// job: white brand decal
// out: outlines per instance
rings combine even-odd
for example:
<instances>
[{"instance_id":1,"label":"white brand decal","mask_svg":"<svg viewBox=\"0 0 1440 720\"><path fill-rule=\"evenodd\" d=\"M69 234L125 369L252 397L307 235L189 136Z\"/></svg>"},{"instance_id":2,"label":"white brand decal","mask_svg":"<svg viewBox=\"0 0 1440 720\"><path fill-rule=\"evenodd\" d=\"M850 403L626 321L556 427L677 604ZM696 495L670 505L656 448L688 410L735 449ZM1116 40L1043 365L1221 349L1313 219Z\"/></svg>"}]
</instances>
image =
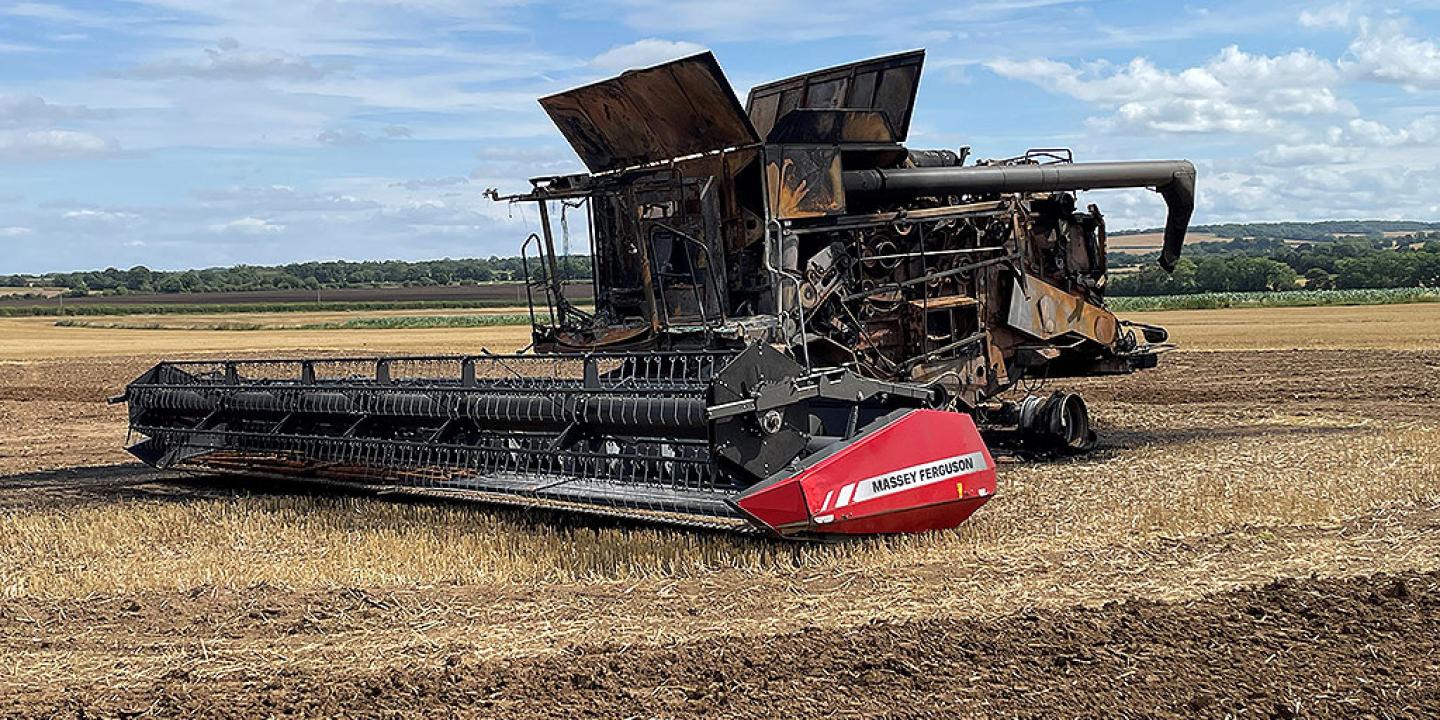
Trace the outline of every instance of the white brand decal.
<instances>
[{"instance_id":1,"label":"white brand decal","mask_svg":"<svg viewBox=\"0 0 1440 720\"><path fill-rule=\"evenodd\" d=\"M968 453L905 468L859 481L855 486L853 502L860 502L906 490L954 479L988 469L982 452ZM841 507L846 504L846 493L842 491Z\"/></svg>"}]
</instances>

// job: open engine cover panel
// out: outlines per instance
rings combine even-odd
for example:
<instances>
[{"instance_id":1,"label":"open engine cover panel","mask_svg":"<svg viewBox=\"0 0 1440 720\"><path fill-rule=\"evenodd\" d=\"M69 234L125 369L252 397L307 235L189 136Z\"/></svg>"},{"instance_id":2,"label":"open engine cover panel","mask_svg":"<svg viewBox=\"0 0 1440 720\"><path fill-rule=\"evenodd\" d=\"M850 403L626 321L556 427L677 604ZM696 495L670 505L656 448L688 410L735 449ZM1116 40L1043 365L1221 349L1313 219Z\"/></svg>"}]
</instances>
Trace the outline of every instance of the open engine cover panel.
<instances>
[{"instance_id":1,"label":"open engine cover panel","mask_svg":"<svg viewBox=\"0 0 1440 720\"><path fill-rule=\"evenodd\" d=\"M760 135L767 138L785 116L796 109L822 109L875 110L883 113L890 125L895 141L903 142L907 139L925 54L923 49L829 68L762 85L751 90L746 107L752 123Z\"/></svg>"},{"instance_id":2,"label":"open engine cover panel","mask_svg":"<svg viewBox=\"0 0 1440 720\"><path fill-rule=\"evenodd\" d=\"M646 69L629 71L620 76L540 99L541 104L591 172L606 172L710 151L756 143L760 140L713 54L706 52Z\"/></svg>"}]
</instances>

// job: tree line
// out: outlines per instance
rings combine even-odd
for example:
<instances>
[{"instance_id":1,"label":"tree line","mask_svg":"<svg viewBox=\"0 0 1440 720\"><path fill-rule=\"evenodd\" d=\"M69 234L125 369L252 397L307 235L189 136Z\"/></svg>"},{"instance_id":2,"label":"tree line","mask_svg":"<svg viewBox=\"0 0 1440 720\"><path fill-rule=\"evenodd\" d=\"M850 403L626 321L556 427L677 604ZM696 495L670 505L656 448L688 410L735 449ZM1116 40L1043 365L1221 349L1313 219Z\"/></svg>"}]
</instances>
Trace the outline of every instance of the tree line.
<instances>
[{"instance_id":1,"label":"tree line","mask_svg":"<svg viewBox=\"0 0 1440 720\"><path fill-rule=\"evenodd\" d=\"M1225 291L1423 287L1440 287L1440 224L1403 221L1333 221L1313 223L1278 223L1197 226L1191 229L1233 239L1188 245L1173 275L1162 272L1154 263L1159 253L1133 254L1110 252L1107 257L1110 268L1140 267L1134 274L1112 273L1108 292L1113 295L1157 295ZM308 262L274 266L240 266L178 271L153 270L142 266L81 272L0 276L0 287L60 287L71 295L153 293L205 293L265 290L331 289L394 286L445 286L523 279L522 259L493 257L424 261ZM560 272L565 279L588 280L593 275L590 256L562 257ZM532 257L531 272L539 275Z\"/></svg>"},{"instance_id":2,"label":"tree line","mask_svg":"<svg viewBox=\"0 0 1440 720\"><path fill-rule=\"evenodd\" d=\"M1339 289L1425 287L1440 287L1440 230L1393 237L1344 237L1326 242L1292 244L1270 238L1244 238L1221 243L1203 243L1186 249L1173 274L1166 273L1153 263L1159 253L1139 255L1110 254L1111 267L1142 266L1137 273L1112 275L1107 293L1119 296L1134 296L1236 291L1281 291L1297 289Z\"/></svg>"},{"instance_id":3,"label":"tree line","mask_svg":"<svg viewBox=\"0 0 1440 720\"><path fill-rule=\"evenodd\" d=\"M1321 242L1334 240L1344 236L1357 236L1373 239L1382 237L1387 233L1421 233L1431 231L1440 231L1440 223L1416 221L1390 220L1331 220L1307 222L1234 223L1190 226L1190 232L1211 234L1228 239L1266 239ZM1161 232L1161 228L1111 232L1111 236L1120 236Z\"/></svg>"},{"instance_id":4,"label":"tree line","mask_svg":"<svg viewBox=\"0 0 1440 720\"><path fill-rule=\"evenodd\" d=\"M0 287L55 287L68 289L69 294L202 293L264 290L329 289L392 286L447 286L524 279L522 260L516 257L483 259L448 259L429 261L306 262L275 266L240 266L178 271L155 270L142 266L79 272L0 276ZM581 280L591 278L591 258L587 256L568 256L560 259L560 274L564 279ZM535 258L529 260L532 275L538 274Z\"/></svg>"}]
</instances>

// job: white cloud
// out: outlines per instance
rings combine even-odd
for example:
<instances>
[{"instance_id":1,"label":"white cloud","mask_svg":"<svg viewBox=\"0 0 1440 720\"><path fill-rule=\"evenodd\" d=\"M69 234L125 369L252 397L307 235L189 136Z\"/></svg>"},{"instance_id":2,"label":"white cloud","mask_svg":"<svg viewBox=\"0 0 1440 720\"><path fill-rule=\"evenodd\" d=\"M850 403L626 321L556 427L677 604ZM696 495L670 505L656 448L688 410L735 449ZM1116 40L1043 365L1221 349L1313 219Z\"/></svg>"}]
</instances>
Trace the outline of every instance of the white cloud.
<instances>
[{"instance_id":1,"label":"white cloud","mask_svg":"<svg viewBox=\"0 0 1440 720\"><path fill-rule=\"evenodd\" d=\"M491 217L473 208L442 200L431 199L408 202L398 207L388 208L380 214L382 218L399 222L406 225L455 230L472 230L490 222Z\"/></svg>"},{"instance_id":2,"label":"white cloud","mask_svg":"<svg viewBox=\"0 0 1440 720\"><path fill-rule=\"evenodd\" d=\"M1300 25L1310 28L1347 28L1351 25L1355 9L1351 3L1340 3L1328 5L1322 5L1302 11L1299 17Z\"/></svg>"},{"instance_id":3,"label":"white cloud","mask_svg":"<svg viewBox=\"0 0 1440 720\"><path fill-rule=\"evenodd\" d=\"M713 2L709 0L613 0L592 7L594 13L616 13L629 26L643 30L658 30L665 29L705 33L709 35L728 38L747 32L751 35L789 35L808 30L831 36L836 32L847 35L864 35L873 32L873 26L880 23L850 23L848 28L835 21L846 12L842 7L854 0L838 0L823 8L811 7L807 24L800 25L792 21L797 14L803 14L805 4L791 0L728 0L724 2Z\"/></svg>"},{"instance_id":4,"label":"white cloud","mask_svg":"<svg viewBox=\"0 0 1440 720\"><path fill-rule=\"evenodd\" d=\"M0 133L0 162L40 162L54 160L101 157L117 154L120 149L116 142L90 133L65 130L37 130L31 131Z\"/></svg>"},{"instance_id":5,"label":"white cloud","mask_svg":"<svg viewBox=\"0 0 1440 720\"><path fill-rule=\"evenodd\" d=\"M46 101L105 106L126 120L97 130L89 126L68 128L113 137L126 149L305 147L321 142L355 145L377 139L467 140L528 137L552 133L554 128L533 100L595 73L586 59L541 46L531 36L500 27L524 1L412 0L141 0L131 4L95 6L84 25L103 25L115 32L114 71L101 81L63 57L54 71L16 80L0 92L43 95ZM0 21L9 4L0 2Z\"/></svg>"},{"instance_id":6,"label":"white cloud","mask_svg":"<svg viewBox=\"0 0 1440 720\"><path fill-rule=\"evenodd\" d=\"M363 145L371 142L373 138L364 132L350 128L336 128L322 131L316 135L316 141L323 145L338 146L342 147Z\"/></svg>"},{"instance_id":7,"label":"white cloud","mask_svg":"<svg viewBox=\"0 0 1440 720\"><path fill-rule=\"evenodd\" d=\"M1355 118L1340 126L1332 126L1319 133L1309 133L1310 137L1277 144L1258 152L1255 157L1260 164L1276 167L1305 167L1386 162L1403 167L1407 164L1422 165L1426 162L1440 161L1431 151L1440 143L1440 115L1424 115L1404 125L1393 126L1367 118ZM1380 158L1377 153L1397 151L1403 154L1393 157Z\"/></svg>"},{"instance_id":8,"label":"white cloud","mask_svg":"<svg viewBox=\"0 0 1440 720\"><path fill-rule=\"evenodd\" d=\"M430 188L440 188L468 184L470 180L466 177L454 176L449 177L425 178L413 179L391 183L390 187L402 188L413 191Z\"/></svg>"},{"instance_id":9,"label":"white cloud","mask_svg":"<svg viewBox=\"0 0 1440 720\"><path fill-rule=\"evenodd\" d=\"M100 13L90 13L51 3L29 2L15 2L0 10L0 14L58 25L71 26L108 26L122 24L130 19L119 16Z\"/></svg>"},{"instance_id":10,"label":"white cloud","mask_svg":"<svg viewBox=\"0 0 1440 720\"><path fill-rule=\"evenodd\" d=\"M1301 221L1371 218L1429 220L1440 216L1440 203L1427 188L1440 182L1440 169L1424 169L1399 166L1373 167L1348 167L1340 165L1313 165L1298 173L1294 167L1274 167L1259 165L1249 158L1200 163L1200 184L1194 223ZM1096 202L1105 211L1109 225L1116 229L1160 227L1164 220L1164 206L1147 190L1089 192L1081 202Z\"/></svg>"},{"instance_id":11,"label":"white cloud","mask_svg":"<svg viewBox=\"0 0 1440 720\"><path fill-rule=\"evenodd\" d=\"M42 47L28 44L18 43L0 42L0 53L11 54L22 54L44 52L48 49Z\"/></svg>"},{"instance_id":12,"label":"white cloud","mask_svg":"<svg viewBox=\"0 0 1440 720\"><path fill-rule=\"evenodd\" d=\"M507 187L518 188L525 178L564 174L585 171L572 150L556 146L514 147L495 146L486 148L475 154L476 164L469 176L470 181L489 187Z\"/></svg>"},{"instance_id":13,"label":"white cloud","mask_svg":"<svg viewBox=\"0 0 1440 720\"><path fill-rule=\"evenodd\" d=\"M1429 218L1436 214L1436 201L1433 193L1425 190L1440 181L1440 168L1424 169L1399 166L1350 168L1312 168L1303 173L1284 172L1262 173L1250 167L1237 168L1210 175L1201 199L1204 214L1238 221L1337 218Z\"/></svg>"},{"instance_id":14,"label":"white cloud","mask_svg":"<svg viewBox=\"0 0 1440 720\"><path fill-rule=\"evenodd\" d=\"M1286 117L1356 113L1354 105L1338 97L1333 89L1340 77L1333 63L1303 49L1279 56L1254 55L1229 45L1204 65L1175 72L1160 68L1146 58L1136 58L1121 67L1102 62L1076 66L1048 59L1022 61L996 60L985 65L1002 76L1029 81L1054 92L1113 109L1113 116L1092 121L1101 129L1174 133L1267 133L1287 128Z\"/></svg>"},{"instance_id":15,"label":"white cloud","mask_svg":"<svg viewBox=\"0 0 1440 720\"><path fill-rule=\"evenodd\" d=\"M75 219L77 218L111 220L130 219L136 216L132 213L129 213L88 208L65 211L62 216L66 218Z\"/></svg>"},{"instance_id":16,"label":"white cloud","mask_svg":"<svg viewBox=\"0 0 1440 720\"><path fill-rule=\"evenodd\" d=\"M273 79L309 81L318 80L341 68L334 65L316 65L306 58L286 52L243 50L237 40L228 37L219 39L216 47L204 49L204 57L197 59L166 58L139 65L131 69L131 74L137 77L151 79L188 78L233 81L251 81Z\"/></svg>"},{"instance_id":17,"label":"white cloud","mask_svg":"<svg viewBox=\"0 0 1440 720\"><path fill-rule=\"evenodd\" d=\"M30 228L19 226L11 226L7 227L0 227L0 237L8 237L12 238L25 236L31 234L32 230Z\"/></svg>"},{"instance_id":18,"label":"white cloud","mask_svg":"<svg viewBox=\"0 0 1440 720\"><path fill-rule=\"evenodd\" d=\"M109 113L88 108L84 106L68 106L49 103L41 97L5 95L0 97L0 127L11 128L50 126L67 121L107 117Z\"/></svg>"},{"instance_id":19,"label":"white cloud","mask_svg":"<svg viewBox=\"0 0 1440 720\"><path fill-rule=\"evenodd\" d=\"M1088 0L992 0L897 2L881 6L870 0L829 0L825 2L798 0L601 0L584 4L582 14L590 19L618 20L632 28L645 32L679 32L700 34L707 38L747 41L763 40L792 42L844 38L883 38L888 45L903 37L902 45L914 47L943 42L995 23L1026 17L1054 23L1065 14L1065 6L1086 4ZM1020 32L1009 32L1005 41L1011 45L1019 39Z\"/></svg>"},{"instance_id":20,"label":"white cloud","mask_svg":"<svg viewBox=\"0 0 1440 720\"><path fill-rule=\"evenodd\" d=\"M1349 46L1346 57L1341 61L1341 67L1352 76L1376 82L1397 84L1413 92L1440 89L1440 45L1433 39L1421 39L1407 35L1400 24L1392 21L1374 22L1361 20L1359 34Z\"/></svg>"},{"instance_id":21,"label":"white cloud","mask_svg":"<svg viewBox=\"0 0 1440 720\"><path fill-rule=\"evenodd\" d=\"M397 125L390 125L381 128L379 132L374 134L352 128L334 128L321 131L315 137L316 141L323 145L340 146L358 146L384 139L402 139L412 137L413 133L409 127Z\"/></svg>"},{"instance_id":22,"label":"white cloud","mask_svg":"<svg viewBox=\"0 0 1440 720\"><path fill-rule=\"evenodd\" d=\"M597 69L608 71L620 71L651 66L671 60L695 54L706 50L704 46L689 41L673 41L654 38L648 38L627 44L614 47L593 58L590 64Z\"/></svg>"},{"instance_id":23,"label":"white cloud","mask_svg":"<svg viewBox=\"0 0 1440 720\"><path fill-rule=\"evenodd\" d=\"M526 0L150 0L80 7L60 0L0 4L0 19L26 31L8 38L54 66L12 78L0 100L0 162L144 150L145 187L117 187L110 168L8 168L0 192L25 192L31 198L4 206L0 226L33 230L0 264L15 270L143 264L176 267L328 257L371 258L511 254L535 224L533 208L490 203L479 196L481 186L523 191L526 177L583 170L533 99L601 76L699 51L701 42L737 41L718 53L740 87L839 61L923 45L932 47L915 136L926 126L945 145L974 141L986 155L1007 155L1040 141L1073 144L1086 159L1187 156L1201 166L1200 221L1306 218L1382 212L1439 217L1433 177L1420 171L1439 164L1433 104L1400 88L1426 88L1428 50L1435 41L1428 15L1407 30L1377 23L1400 15L1375 13L1366 38L1400 38L1381 49L1360 43L1368 0L1245 6L1241 12L1187 6L1159 16L1081 0L927 0L887 5L880 17L872 0L600 0L529 12ZM1013 105L983 60L1006 56L1069 58L1013 64L1013 76L1091 105L1076 118L1062 101L1022 110L1046 120L1012 127ZM1148 190L1096 193L1116 227L1158 223L1164 208ZM114 75L97 79L88 65L71 61L80 32L113 50ZM996 102L978 105L935 84L947 71ZM140 206L34 205L58 187L82 202L105 203L121 197ZM1308 39L1343 45L1355 38L1356 52L1321 56L1294 48ZM29 131L81 132L64 154ZM1251 38L1268 52L1220 49L1236 37ZM420 137L404 154L386 140ZM842 37L851 42L807 45L810 40ZM341 152L317 147L322 141L347 145ZM563 44L582 31L589 43ZM1075 57L1111 59L1110 63L1076 62ZM1168 133L1207 133L1177 140ZM584 218L569 217L572 234Z\"/></svg>"},{"instance_id":24,"label":"white cloud","mask_svg":"<svg viewBox=\"0 0 1440 720\"><path fill-rule=\"evenodd\" d=\"M1393 128L1383 123L1371 120L1358 118L1350 121L1344 130L1344 134L1350 142L1371 147L1429 146L1440 142L1440 115L1426 115L1415 120L1402 127Z\"/></svg>"},{"instance_id":25,"label":"white cloud","mask_svg":"<svg viewBox=\"0 0 1440 720\"><path fill-rule=\"evenodd\" d=\"M287 227L282 224L276 224L261 218L253 217L244 217L227 222L211 225L210 229L217 233L233 233L247 235L263 235L283 233Z\"/></svg>"},{"instance_id":26,"label":"white cloud","mask_svg":"<svg viewBox=\"0 0 1440 720\"><path fill-rule=\"evenodd\" d=\"M2 225L31 227L30 242L10 242L12 252L0 253L0 273L143 265L160 268L205 267L240 263L267 264L310 259L418 259L516 254L522 239L534 229L534 213L495 202L450 183L423 183L411 191L400 178L343 176L316 183L313 187L245 186L198 190L172 204L108 206L53 202L7 209ZM580 238L584 219L572 209L569 220L572 237Z\"/></svg>"},{"instance_id":27,"label":"white cloud","mask_svg":"<svg viewBox=\"0 0 1440 720\"><path fill-rule=\"evenodd\" d=\"M351 212L380 209L381 204L349 195L300 192L291 187L277 185L265 187L237 187L196 191L195 196L208 205L253 215L272 215L278 213L317 212Z\"/></svg>"},{"instance_id":28,"label":"white cloud","mask_svg":"<svg viewBox=\"0 0 1440 720\"><path fill-rule=\"evenodd\" d=\"M92 234L109 237L143 224L146 220L141 214L120 208L81 207L76 209L62 210L53 215L38 219L29 225L43 231L48 236L52 230L67 233Z\"/></svg>"},{"instance_id":29,"label":"white cloud","mask_svg":"<svg viewBox=\"0 0 1440 720\"><path fill-rule=\"evenodd\" d=\"M1321 142L1311 143L1291 144L1281 143L1257 153L1256 160L1263 165L1278 167L1301 167L1332 164L1341 164L1353 162L1363 157L1363 151L1358 148L1333 145Z\"/></svg>"}]
</instances>

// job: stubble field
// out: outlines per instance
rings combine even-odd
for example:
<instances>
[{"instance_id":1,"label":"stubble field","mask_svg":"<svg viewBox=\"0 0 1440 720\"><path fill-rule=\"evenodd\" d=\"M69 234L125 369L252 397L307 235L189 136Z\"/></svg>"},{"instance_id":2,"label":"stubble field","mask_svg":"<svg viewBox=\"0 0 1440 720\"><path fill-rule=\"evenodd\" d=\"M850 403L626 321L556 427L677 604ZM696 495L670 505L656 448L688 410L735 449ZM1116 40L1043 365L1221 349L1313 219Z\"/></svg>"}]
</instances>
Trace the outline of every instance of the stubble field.
<instances>
[{"instance_id":1,"label":"stubble field","mask_svg":"<svg viewBox=\"0 0 1440 720\"><path fill-rule=\"evenodd\" d=\"M788 544L645 527L597 524L469 506L308 494L290 487L221 480L166 482L126 462L123 411L102 402L158 358L189 354L426 353L513 349L526 343L524 328L232 332L63 328L36 318L0 321L0 717L709 717L713 716L1002 717L1429 717L1440 713L1440 420L1440 304L1170 312L1132 317L1169 326L1183 347L1154 371L1129 377L1078 381L1100 423L1102 448L1081 458L1002 467L998 496L959 530L933 535L826 545Z\"/></svg>"}]
</instances>

